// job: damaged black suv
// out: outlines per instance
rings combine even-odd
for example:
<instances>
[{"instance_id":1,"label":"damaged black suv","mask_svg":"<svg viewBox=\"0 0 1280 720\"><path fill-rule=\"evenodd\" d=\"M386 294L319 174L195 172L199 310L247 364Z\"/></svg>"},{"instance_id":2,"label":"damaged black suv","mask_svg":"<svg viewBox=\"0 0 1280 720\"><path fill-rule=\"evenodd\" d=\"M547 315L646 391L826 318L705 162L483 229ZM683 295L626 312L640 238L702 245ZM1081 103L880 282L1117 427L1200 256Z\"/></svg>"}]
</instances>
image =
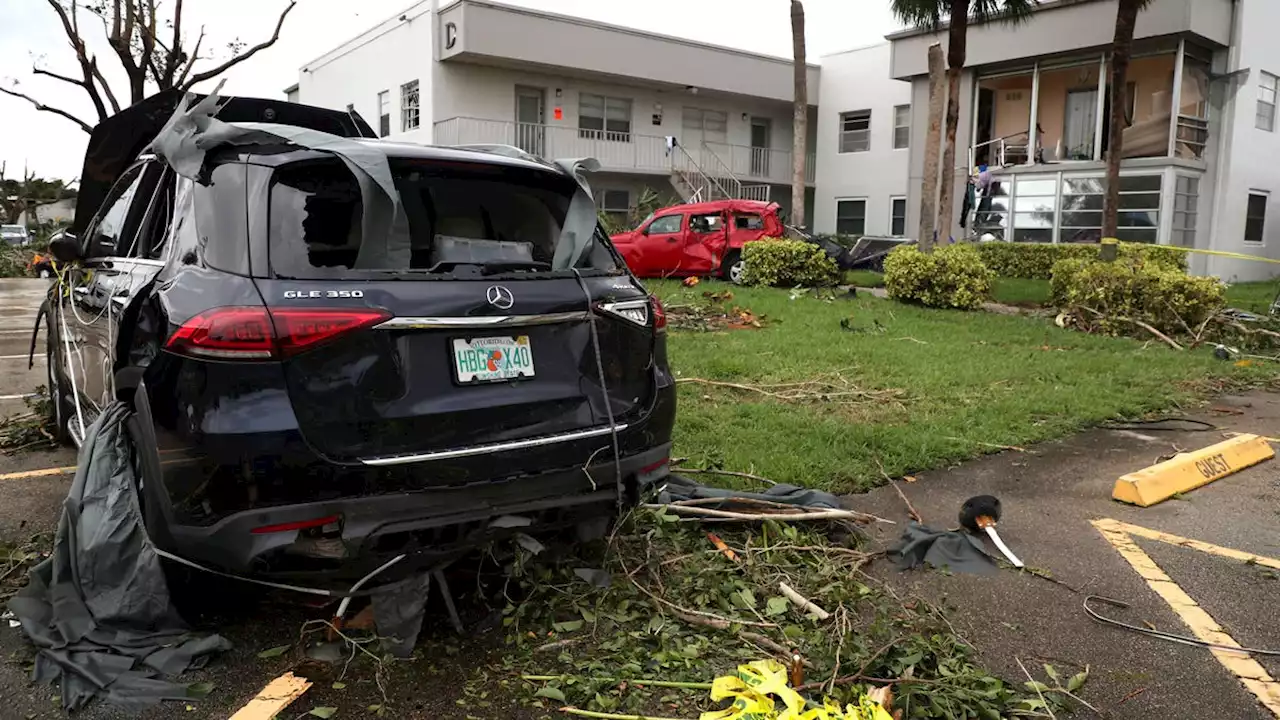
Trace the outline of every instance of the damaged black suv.
<instances>
[{"instance_id":1,"label":"damaged black suv","mask_svg":"<svg viewBox=\"0 0 1280 720\"><path fill-rule=\"evenodd\" d=\"M290 583L343 584L397 561L389 576L442 561L503 531L560 528L598 531L645 486L666 476L676 399L666 357L664 312L629 273L598 224L577 164L547 162L504 147L432 147L379 141L357 115L280 102L235 97L218 105L215 120L174 127L189 101L165 93L99 124L89 145L74 232L51 248L61 265L44 310L50 387L60 429L78 444L97 415L114 399L132 404L143 432L135 441L147 531L164 555L224 573Z\"/></svg>"}]
</instances>

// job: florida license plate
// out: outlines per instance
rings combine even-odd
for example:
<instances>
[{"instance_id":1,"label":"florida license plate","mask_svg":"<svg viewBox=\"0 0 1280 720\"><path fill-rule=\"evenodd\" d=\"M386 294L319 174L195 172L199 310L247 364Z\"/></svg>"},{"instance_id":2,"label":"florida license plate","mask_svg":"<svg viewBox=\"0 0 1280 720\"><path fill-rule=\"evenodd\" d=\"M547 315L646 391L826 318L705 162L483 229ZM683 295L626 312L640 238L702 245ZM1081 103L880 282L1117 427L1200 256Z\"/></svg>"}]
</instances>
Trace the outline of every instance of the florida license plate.
<instances>
[{"instance_id":1,"label":"florida license plate","mask_svg":"<svg viewBox=\"0 0 1280 720\"><path fill-rule=\"evenodd\" d=\"M457 380L461 383L493 382L525 377L533 377L535 373L530 341L528 336L511 337L493 337L453 340L454 363Z\"/></svg>"}]
</instances>

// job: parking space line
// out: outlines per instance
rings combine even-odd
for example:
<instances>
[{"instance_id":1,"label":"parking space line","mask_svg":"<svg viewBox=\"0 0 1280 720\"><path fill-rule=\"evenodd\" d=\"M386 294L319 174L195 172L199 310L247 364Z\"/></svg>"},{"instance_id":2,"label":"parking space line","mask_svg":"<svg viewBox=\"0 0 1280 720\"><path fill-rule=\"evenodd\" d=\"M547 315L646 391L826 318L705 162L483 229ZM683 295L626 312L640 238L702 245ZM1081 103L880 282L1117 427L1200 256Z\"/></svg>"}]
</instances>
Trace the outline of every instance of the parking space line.
<instances>
[{"instance_id":1,"label":"parking space line","mask_svg":"<svg viewBox=\"0 0 1280 720\"><path fill-rule=\"evenodd\" d=\"M296 676L292 672L288 672L272 681L244 706L229 718L229 720L271 720L310 688L312 684L309 680Z\"/></svg>"},{"instance_id":2,"label":"parking space line","mask_svg":"<svg viewBox=\"0 0 1280 720\"><path fill-rule=\"evenodd\" d=\"M0 360L15 360L17 359L26 360L30 357L26 354L22 354L18 355L0 355ZM42 353L39 353L34 355L35 358L44 359L46 354Z\"/></svg>"},{"instance_id":3,"label":"parking space line","mask_svg":"<svg viewBox=\"0 0 1280 720\"><path fill-rule=\"evenodd\" d=\"M1280 568L1280 560L1255 555L1109 519L1092 520L1093 525L1147 583L1170 607L1198 638L1206 642L1233 647L1242 647L1221 626L1165 573L1133 540L1133 535L1197 550L1221 557L1255 563L1273 568ZM1276 716L1280 718L1280 684L1251 656L1243 652L1211 648L1209 652Z\"/></svg>"},{"instance_id":4,"label":"parking space line","mask_svg":"<svg viewBox=\"0 0 1280 720\"><path fill-rule=\"evenodd\" d=\"M74 474L76 470L76 466L68 466L66 467L55 467L21 471L0 474L0 481L53 476Z\"/></svg>"}]
</instances>

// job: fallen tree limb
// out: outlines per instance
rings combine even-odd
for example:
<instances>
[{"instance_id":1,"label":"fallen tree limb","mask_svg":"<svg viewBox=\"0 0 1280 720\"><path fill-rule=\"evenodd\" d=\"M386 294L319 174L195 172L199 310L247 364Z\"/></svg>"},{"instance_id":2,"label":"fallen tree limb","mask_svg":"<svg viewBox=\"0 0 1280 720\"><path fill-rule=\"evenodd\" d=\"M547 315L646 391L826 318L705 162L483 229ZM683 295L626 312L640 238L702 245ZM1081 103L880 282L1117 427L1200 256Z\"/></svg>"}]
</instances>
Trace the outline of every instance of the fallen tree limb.
<instances>
[{"instance_id":1,"label":"fallen tree limb","mask_svg":"<svg viewBox=\"0 0 1280 720\"><path fill-rule=\"evenodd\" d=\"M673 468L673 471L690 474L709 474L743 478L765 483L771 486L777 485L777 482L767 478L749 473L734 471L730 471L707 469L677 468Z\"/></svg>"},{"instance_id":2,"label":"fallen tree limb","mask_svg":"<svg viewBox=\"0 0 1280 720\"><path fill-rule=\"evenodd\" d=\"M855 511L834 509L818 510L807 512L751 513L726 511L700 507L656 504L645 504L645 508L669 511L678 514L693 515L723 520L750 521L774 520L783 522L833 520L859 520L874 521L890 524L897 524L892 521L872 515Z\"/></svg>"},{"instance_id":3,"label":"fallen tree limb","mask_svg":"<svg viewBox=\"0 0 1280 720\"><path fill-rule=\"evenodd\" d=\"M785 582L779 582L779 590L790 600L802 609L808 611L821 620L826 620L830 618L830 613L800 594Z\"/></svg>"},{"instance_id":4,"label":"fallen tree limb","mask_svg":"<svg viewBox=\"0 0 1280 720\"><path fill-rule=\"evenodd\" d=\"M1089 307L1081 305L1081 308L1101 318L1107 318L1118 321L1130 323L1147 331L1157 338L1164 342L1174 349L1180 351L1185 349L1172 339L1146 322L1123 316L1111 316Z\"/></svg>"}]
</instances>

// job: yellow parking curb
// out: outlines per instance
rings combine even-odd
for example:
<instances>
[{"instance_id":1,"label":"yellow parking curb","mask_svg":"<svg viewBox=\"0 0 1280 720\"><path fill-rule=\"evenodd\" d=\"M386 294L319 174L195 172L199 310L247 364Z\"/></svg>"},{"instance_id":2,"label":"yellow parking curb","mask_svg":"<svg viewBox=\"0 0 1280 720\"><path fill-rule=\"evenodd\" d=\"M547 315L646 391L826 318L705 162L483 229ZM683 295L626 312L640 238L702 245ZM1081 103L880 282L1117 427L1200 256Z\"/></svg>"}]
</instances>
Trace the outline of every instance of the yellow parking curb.
<instances>
[{"instance_id":1,"label":"yellow parking curb","mask_svg":"<svg viewBox=\"0 0 1280 720\"><path fill-rule=\"evenodd\" d=\"M1171 459L1119 478L1113 488L1113 499L1127 503L1145 507L1161 502L1177 494L1187 492L1275 456L1275 452L1265 438L1251 434L1244 434L1192 452L1180 453Z\"/></svg>"},{"instance_id":2,"label":"yellow parking curb","mask_svg":"<svg viewBox=\"0 0 1280 720\"><path fill-rule=\"evenodd\" d=\"M291 671L273 680L242 708L229 718L229 720L271 720L310 688L312 684L309 680L296 676Z\"/></svg>"}]
</instances>

